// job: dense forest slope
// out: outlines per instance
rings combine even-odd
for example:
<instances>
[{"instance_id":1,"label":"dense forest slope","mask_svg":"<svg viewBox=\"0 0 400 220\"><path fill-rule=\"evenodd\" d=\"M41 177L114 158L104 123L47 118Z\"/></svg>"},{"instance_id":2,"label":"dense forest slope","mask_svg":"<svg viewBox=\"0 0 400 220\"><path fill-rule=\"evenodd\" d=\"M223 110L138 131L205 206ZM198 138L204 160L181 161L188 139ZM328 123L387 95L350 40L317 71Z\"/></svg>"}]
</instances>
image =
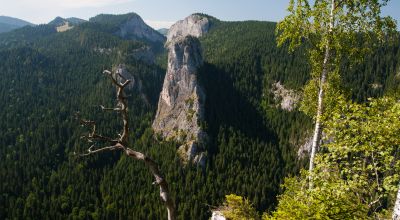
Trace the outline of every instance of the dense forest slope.
<instances>
[{"instance_id":1,"label":"dense forest slope","mask_svg":"<svg viewBox=\"0 0 400 220\"><path fill-rule=\"evenodd\" d=\"M177 207L179 219L208 219L213 206L220 204L225 194L234 193L248 197L259 211L273 208L283 177L297 172L302 163L297 157L297 149L308 136L307 128L311 127L311 120L298 111L287 111L277 108L271 89L273 83L277 82L300 93L302 85L307 81L309 69L305 55L301 51L290 55L285 48L277 49L274 35L275 23L251 21L241 22L223 22L213 18L213 24L208 34L200 38L205 63L201 69L199 75L206 94L205 113L206 122L202 126L210 137L207 147L208 160L205 167L182 166L176 151L176 144L171 142L159 142L154 139L151 127L165 74L165 51L161 48L162 43L141 37L125 37L117 33L131 15L113 16L111 21L103 15L58 34L50 24L23 28L0 35L0 102L2 107L0 115L0 219L166 219L165 211L158 197L158 190L151 184L152 178L141 164L117 153L105 153L83 158L76 156L73 152L82 152L88 147L80 138L84 131L73 117L78 110L83 117L97 120L102 133L113 134L121 127L117 115L102 113L97 105L113 106L114 90L106 77L101 74L102 70L115 68L119 64L124 64L137 83L135 88L129 91L130 118L133 133L131 141L133 147L147 153L157 161L169 182ZM399 45L382 47L358 66L351 69L345 66L343 79L354 98L362 102L369 96L378 96L399 86Z\"/></svg>"}]
</instances>

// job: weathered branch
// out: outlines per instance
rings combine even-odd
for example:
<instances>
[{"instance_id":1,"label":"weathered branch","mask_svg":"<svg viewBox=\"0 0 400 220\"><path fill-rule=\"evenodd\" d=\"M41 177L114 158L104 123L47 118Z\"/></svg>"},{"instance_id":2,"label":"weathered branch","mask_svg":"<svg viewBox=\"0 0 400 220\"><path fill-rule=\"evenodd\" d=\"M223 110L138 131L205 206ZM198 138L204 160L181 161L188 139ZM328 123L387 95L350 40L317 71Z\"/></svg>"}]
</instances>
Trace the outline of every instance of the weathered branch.
<instances>
[{"instance_id":1,"label":"weathered branch","mask_svg":"<svg viewBox=\"0 0 400 220\"><path fill-rule=\"evenodd\" d=\"M129 126L128 108L127 101L127 96L125 95L124 88L132 81L128 80L119 73L114 74L110 71L104 69L103 73L107 74L111 79L112 83L116 86L117 92L116 96L117 100L117 106L113 108L107 108L101 105L101 110L116 111L121 113L123 124L122 132L118 136L118 138L107 137L96 133L96 125L95 121L80 119L78 112L76 117L79 118L81 125L89 128L90 132L86 135L80 137L85 139L90 143L100 141L113 144L110 146L102 147L94 150L94 145L88 148L87 153L80 155L82 156L86 156L106 151L121 150L128 156L136 160L143 161L149 169L155 180L152 184L160 186L160 197L168 212L168 220L175 220L175 205L170 195L169 188L167 182L163 176L156 162L142 153L128 148ZM123 82L118 82L118 76L125 81Z\"/></svg>"},{"instance_id":2,"label":"weathered branch","mask_svg":"<svg viewBox=\"0 0 400 220\"><path fill-rule=\"evenodd\" d=\"M150 170L150 171L154 177L155 181L154 180L153 185L159 185L160 189L160 197L167 209L168 213L168 220L175 219L175 206L173 201L171 197L170 198L169 188L167 182L161 173L156 162L155 162L150 158L143 154L143 153L135 151L129 148L128 147L125 151L127 155L135 159L143 161Z\"/></svg>"},{"instance_id":3,"label":"weathered branch","mask_svg":"<svg viewBox=\"0 0 400 220\"><path fill-rule=\"evenodd\" d=\"M112 146L104 147L99 149L93 150L91 149L95 146L93 145L88 149L88 153L84 154L80 154L80 156L86 156L97 153L104 151L110 151L120 149L120 146L114 145L116 146Z\"/></svg>"}]
</instances>

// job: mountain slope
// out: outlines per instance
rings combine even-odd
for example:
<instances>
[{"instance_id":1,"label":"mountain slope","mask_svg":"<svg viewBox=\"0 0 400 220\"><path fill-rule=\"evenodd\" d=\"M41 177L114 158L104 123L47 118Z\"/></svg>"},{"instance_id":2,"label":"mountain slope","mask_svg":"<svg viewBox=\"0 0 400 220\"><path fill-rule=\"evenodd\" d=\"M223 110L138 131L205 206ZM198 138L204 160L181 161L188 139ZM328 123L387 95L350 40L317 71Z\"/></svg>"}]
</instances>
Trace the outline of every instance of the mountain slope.
<instances>
[{"instance_id":1,"label":"mountain slope","mask_svg":"<svg viewBox=\"0 0 400 220\"><path fill-rule=\"evenodd\" d=\"M155 43L162 43L165 41L165 37L156 31L146 24L140 16L134 13L131 13L123 15L116 15L102 14L94 17L89 20L91 22L109 27L109 31L125 39L138 40L142 40L149 41Z\"/></svg>"},{"instance_id":2,"label":"mountain slope","mask_svg":"<svg viewBox=\"0 0 400 220\"><path fill-rule=\"evenodd\" d=\"M26 26L34 26L34 24L28 22L20 19L6 16L0 16L0 33L8 32L13 30L19 28Z\"/></svg>"},{"instance_id":3,"label":"mountain slope","mask_svg":"<svg viewBox=\"0 0 400 220\"><path fill-rule=\"evenodd\" d=\"M49 218L65 218L75 216L73 208L78 207L92 212L95 204L101 204L101 197L92 197L100 194L100 190L97 186L89 190L84 182L94 185L102 181L101 172L112 169L104 167L116 163L116 155L102 158L90 158L81 160L71 155L74 150L84 151L85 146L76 139L82 132L73 117L75 111L80 111L84 116L98 119L101 114L96 108L91 107L99 104L112 105L113 89L102 72L103 68L111 69L115 64L125 63L128 71L132 73L137 83L148 82L132 91L130 100L132 129L142 133L142 125L156 104L157 94L153 90L160 90L163 73L157 66L147 64L135 59L131 52L142 47L145 43L123 40L116 36L84 27L77 27L69 32L41 34L38 38L32 36L34 28L25 29L23 33L32 33L28 44L21 42L12 46L4 45L0 46L0 70L2 74L0 94L2 105L0 128L7 130L0 138L0 177L4 181L0 185L0 218L41 218L45 216ZM98 125L109 128L102 131L111 133L113 129L117 129L118 123L109 114L103 117L107 126L103 122ZM78 166L86 166L91 161L98 161L94 169L90 168L86 174L72 174L72 178L67 176ZM75 196L86 198L81 200L85 205L76 203ZM76 161L73 166L68 165L71 159ZM58 199L50 199L51 195L57 195ZM57 187L66 194L59 194ZM91 176L89 180L85 180L85 175ZM15 32L13 36L22 32ZM17 208L20 204L24 207ZM84 212L89 217L90 213Z\"/></svg>"},{"instance_id":4,"label":"mountain slope","mask_svg":"<svg viewBox=\"0 0 400 220\"><path fill-rule=\"evenodd\" d=\"M205 62L198 74L207 96L205 107L205 123L201 125L210 138L206 147L208 159L203 170L193 166L183 167L176 152L176 143L155 140L151 126L154 117L166 70L156 63L145 62L136 55L137 51L160 46L163 42L155 43L145 38L129 38L121 36L118 31L131 15L113 16L100 15L65 32L57 33L51 25L24 28L0 35L0 101L2 105L0 116L0 219L165 219L165 210L158 197L158 190L151 184L152 180L144 166L116 152L99 154L89 157L77 157L75 153L85 152L88 146L79 138L86 132L73 117L78 110L84 118L96 120L99 132L113 136L120 127L118 115L100 111L98 105L113 106L115 91L105 76L101 74L103 69L111 69L123 64L135 80L135 86L129 93L129 112L132 135L130 139L131 147L144 152L157 161L168 182L176 203L179 219L208 219L210 215L209 205L219 205L226 194L235 193L248 197L259 211L273 208L280 185L285 176L296 173L301 164L297 157L297 146L307 135L307 127L311 127L311 120L298 111L288 112L277 107L270 89L276 81L298 92L308 78L309 67L302 51L288 55L286 48L277 48L274 35L275 23L250 21L242 22L216 22L205 35L200 38ZM399 66L399 45L383 47L357 67L348 78L347 86L352 86L352 94L358 94L362 97L381 94L388 91L392 84L397 85L396 76ZM369 84L380 81L383 86L380 92L368 93ZM153 50L154 56L165 62L164 50ZM366 87L360 86L360 80Z\"/></svg>"}]
</instances>

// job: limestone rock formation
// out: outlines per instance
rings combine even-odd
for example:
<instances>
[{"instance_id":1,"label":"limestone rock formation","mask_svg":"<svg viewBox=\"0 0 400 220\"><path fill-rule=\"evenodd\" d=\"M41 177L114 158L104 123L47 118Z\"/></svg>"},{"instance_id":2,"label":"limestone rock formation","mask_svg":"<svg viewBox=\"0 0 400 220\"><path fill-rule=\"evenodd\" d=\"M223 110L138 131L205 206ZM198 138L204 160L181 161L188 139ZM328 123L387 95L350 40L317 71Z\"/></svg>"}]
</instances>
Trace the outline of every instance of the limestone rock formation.
<instances>
[{"instance_id":1,"label":"limestone rock formation","mask_svg":"<svg viewBox=\"0 0 400 220\"><path fill-rule=\"evenodd\" d=\"M55 27L56 31L59 32L64 32L73 29L74 27L75 26L80 24L86 22L85 20L73 17L69 18L56 17L56 18L49 22L48 24Z\"/></svg>"},{"instance_id":2,"label":"limestone rock formation","mask_svg":"<svg viewBox=\"0 0 400 220\"><path fill-rule=\"evenodd\" d=\"M311 151L313 136L309 136L309 137L305 139L303 144L299 147L297 154L298 158L301 159L302 159L309 155Z\"/></svg>"},{"instance_id":3,"label":"limestone rock formation","mask_svg":"<svg viewBox=\"0 0 400 220\"><path fill-rule=\"evenodd\" d=\"M74 28L73 27L73 26L70 25L69 22L65 22L64 24L56 27L57 32L63 32L67 31Z\"/></svg>"},{"instance_id":4,"label":"limestone rock formation","mask_svg":"<svg viewBox=\"0 0 400 220\"><path fill-rule=\"evenodd\" d=\"M128 90L132 90L136 85L136 82L134 76L129 72L124 64L119 64L114 71L114 72L119 74L120 76L117 76L116 78L120 83L126 81L124 80L129 80L132 82L126 87ZM120 77L121 75L123 77Z\"/></svg>"},{"instance_id":5,"label":"limestone rock formation","mask_svg":"<svg viewBox=\"0 0 400 220\"><path fill-rule=\"evenodd\" d=\"M146 24L143 20L138 14L134 13L129 13L127 14L118 15L106 14L101 14L96 16L89 19L89 22L94 23L101 25L105 25L103 27L106 31L118 36L124 39L144 41L148 43L148 42L162 46L165 42L165 36L164 36Z\"/></svg>"},{"instance_id":6,"label":"limestone rock formation","mask_svg":"<svg viewBox=\"0 0 400 220\"><path fill-rule=\"evenodd\" d=\"M219 211L213 211L212 214L211 220L226 220L226 219L223 214Z\"/></svg>"},{"instance_id":7,"label":"limestone rock formation","mask_svg":"<svg viewBox=\"0 0 400 220\"><path fill-rule=\"evenodd\" d=\"M187 36L200 37L204 35L204 34L208 32L211 26L211 22L209 18L205 16L202 16L197 14L193 14L183 20L181 20L172 25L168 32L167 37L167 44L168 44L176 40L178 40Z\"/></svg>"},{"instance_id":8,"label":"limestone rock formation","mask_svg":"<svg viewBox=\"0 0 400 220\"><path fill-rule=\"evenodd\" d=\"M159 100L157 113L152 126L155 132L159 134L164 138L168 140L174 140L183 144L179 147L178 152L184 162L192 161L198 164L204 163L203 145L207 138L207 136L200 126L201 121L204 120L204 109L205 93L198 81L198 69L203 63L201 52L201 46L198 39L188 35L187 37L176 39L168 47L168 64L167 71Z\"/></svg>"},{"instance_id":9,"label":"limestone rock formation","mask_svg":"<svg viewBox=\"0 0 400 220\"><path fill-rule=\"evenodd\" d=\"M275 102L277 103L277 107L279 107L284 110L288 111L292 111L296 108L298 103L300 100L300 95L299 95L293 90L292 90L285 88L279 81L277 82L272 84L272 87L271 92L273 93Z\"/></svg>"},{"instance_id":10,"label":"limestone rock formation","mask_svg":"<svg viewBox=\"0 0 400 220\"><path fill-rule=\"evenodd\" d=\"M147 25L139 15L132 13L130 15L129 13L129 18L126 22L121 25L119 29L115 34L125 39L129 39L140 40L144 39L152 42L163 43L165 39L165 37L149 26Z\"/></svg>"}]
</instances>

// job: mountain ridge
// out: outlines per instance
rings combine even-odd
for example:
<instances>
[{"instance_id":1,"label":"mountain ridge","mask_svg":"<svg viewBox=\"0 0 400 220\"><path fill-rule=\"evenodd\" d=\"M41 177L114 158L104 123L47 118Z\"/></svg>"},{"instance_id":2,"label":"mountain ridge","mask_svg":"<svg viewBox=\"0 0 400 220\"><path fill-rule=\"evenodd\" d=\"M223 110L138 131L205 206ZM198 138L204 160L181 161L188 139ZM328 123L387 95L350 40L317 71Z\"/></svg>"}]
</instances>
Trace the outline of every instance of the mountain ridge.
<instances>
[{"instance_id":1,"label":"mountain ridge","mask_svg":"<svg viewBox=\"0 0 400 220\"><path fill-rule=\"evenodd\" d=\"M35 25L27 21L17 18L6 16L0 16L0 33L8 32L13 30L19 28L26 26L33 26Z\"/></svg>"}]
</instances>

